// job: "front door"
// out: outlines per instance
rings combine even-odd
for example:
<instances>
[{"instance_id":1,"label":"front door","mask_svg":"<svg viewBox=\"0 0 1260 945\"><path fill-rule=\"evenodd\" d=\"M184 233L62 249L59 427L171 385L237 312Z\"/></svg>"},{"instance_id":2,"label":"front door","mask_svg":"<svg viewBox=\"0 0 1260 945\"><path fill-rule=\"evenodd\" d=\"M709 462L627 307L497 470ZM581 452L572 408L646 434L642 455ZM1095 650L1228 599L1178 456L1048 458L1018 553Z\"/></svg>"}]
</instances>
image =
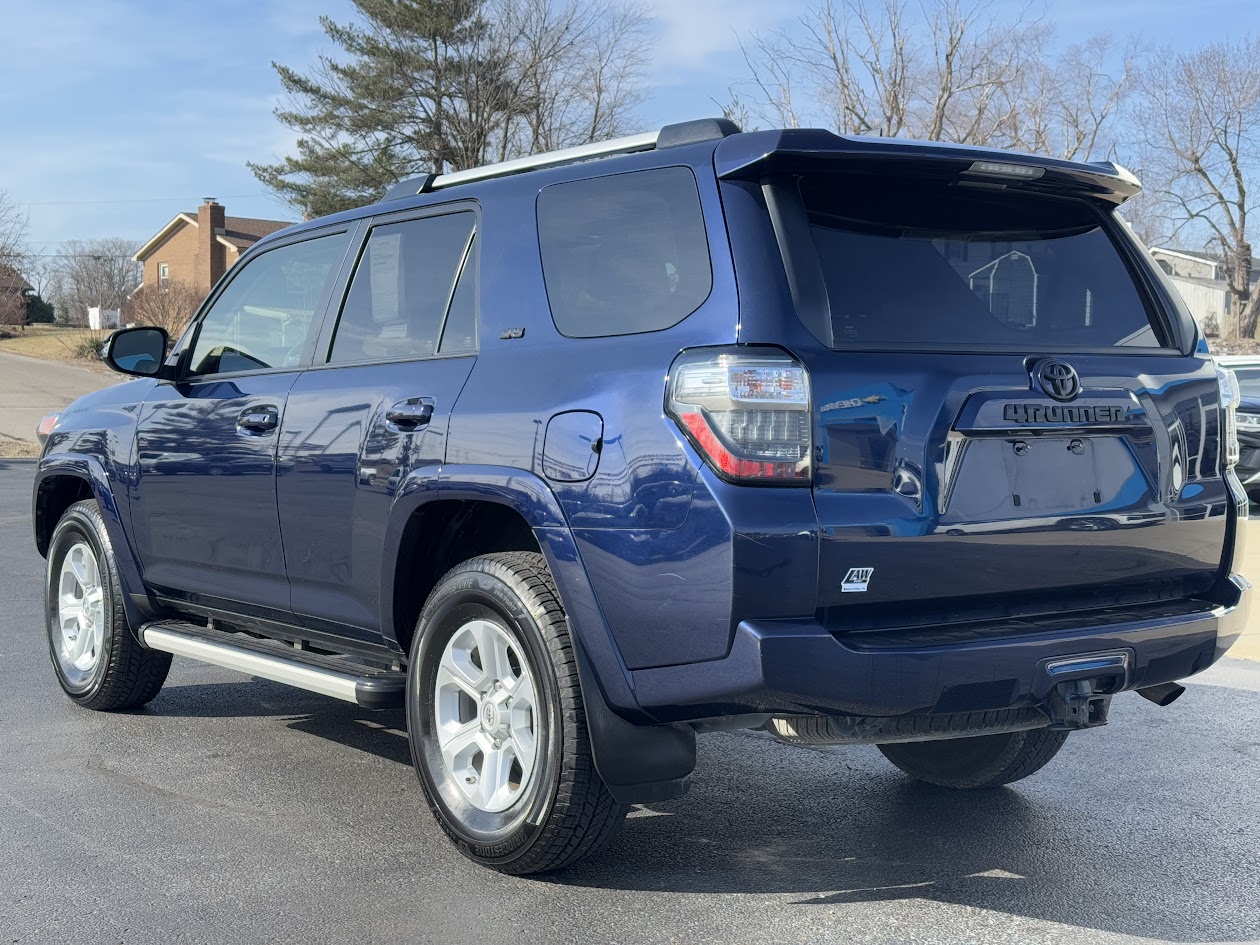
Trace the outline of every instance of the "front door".
<instances>
[{"instance_id":1,"label":"front door","mask_svg":"<svg viewBox=\"0 0 1260 945\"><path fill-rule=\"evenodd\" d=\"M137 476L132 499L133 528L147 583L164 596L239 610L287 612L290 602L276 508L276 444L289 393L309 350L322 311L348 245L348 234L343 231L278 245L243 262L202 317L182 358L180 380L157 385L143 406L137 433Z\"/></svg>"},{"instance_id":2,"label":"front door","mask_svg":"<svg viewBox=\"0 0 1260 945\"><path fill-rule=\"evenodd\" d=\"M291 390L281 432L278 483L279 515L295 612L313 629L350 633L370 642L379 642L384 535L397 489L411 471L430 466L434 472L444 460L447 424L453 406L473 366L476 349L476 216L465 204L417 218L377 221L354 272L334 333L321 344L317 364L301 376Z\"/></svg>"}]
</instances>

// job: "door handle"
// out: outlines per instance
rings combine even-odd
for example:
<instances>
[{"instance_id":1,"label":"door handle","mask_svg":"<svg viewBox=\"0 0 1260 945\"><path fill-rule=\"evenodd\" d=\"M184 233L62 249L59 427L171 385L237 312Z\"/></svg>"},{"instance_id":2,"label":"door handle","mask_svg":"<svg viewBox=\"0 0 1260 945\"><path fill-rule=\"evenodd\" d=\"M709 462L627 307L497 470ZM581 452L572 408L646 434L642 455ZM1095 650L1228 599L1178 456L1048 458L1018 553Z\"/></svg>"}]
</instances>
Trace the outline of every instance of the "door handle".
<instances>
[{"instance_id":1,"label":"door handle","mask_svg":"<svg viewBox=\"0 0 1260 945\"><path fill-rule=\"evenodd\" d=\"M262 435L273 431L279 426L279 409L273 405L263 405L248 407L239 414L237 422L238 431L247 435Z\"/></svg>"},{"instance_id":2,"label":"door handle","mask_svg":"<svg viewBox=\"0 0 1260 945\"><path fill-rule=\"evenodd\" d=\"M426 399L413 399L396 404L387 410L385 416L388 423L405 432L417 430L428 425L432 418L434 411L434 403Z\"/></svg>"}]
</instances>

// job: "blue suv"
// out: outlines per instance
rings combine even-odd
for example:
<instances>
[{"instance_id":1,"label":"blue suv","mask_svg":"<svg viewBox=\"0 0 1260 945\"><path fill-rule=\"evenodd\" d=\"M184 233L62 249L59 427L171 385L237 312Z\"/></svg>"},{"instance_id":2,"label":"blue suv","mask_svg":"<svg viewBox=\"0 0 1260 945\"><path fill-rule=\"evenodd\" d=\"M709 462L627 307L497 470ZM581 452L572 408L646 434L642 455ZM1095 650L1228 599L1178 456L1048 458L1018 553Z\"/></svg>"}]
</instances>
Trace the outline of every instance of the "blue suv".
<instances>
[{"instance_id":1,"label":"blue suv","mask_svg":"<svg viewBox=\"0 0 1260 945\"><path fill-rule=\"evenodd\" d=\"M908 776L954 788L989 788L1025 777L1050 761L1071 732L1105 723L1113 695L1132 690L1165 705L1240 634L1248 583L1235 573L1245 500L1234 472L1236 381L1213 363L1185 306L1114 211L1141 186L1124 168L935 144L838 136L822 130L740 131L710 118L640 136L399 184L375 205L293 226L260 242L222 279L178 341L149 326L115 332L104 359L136 380L84 397L48 424L34 489L35 541L47 561L47 632L55 676L71 700L98 710L137 708L157 696L174 653L376 708L405 705L415 768L436 820L466 856L506 873L559 869L602 846L632 805L679 797L690 786L698 732L757 727L793 744L873 743Z\"/></svg>"}]
</instances>

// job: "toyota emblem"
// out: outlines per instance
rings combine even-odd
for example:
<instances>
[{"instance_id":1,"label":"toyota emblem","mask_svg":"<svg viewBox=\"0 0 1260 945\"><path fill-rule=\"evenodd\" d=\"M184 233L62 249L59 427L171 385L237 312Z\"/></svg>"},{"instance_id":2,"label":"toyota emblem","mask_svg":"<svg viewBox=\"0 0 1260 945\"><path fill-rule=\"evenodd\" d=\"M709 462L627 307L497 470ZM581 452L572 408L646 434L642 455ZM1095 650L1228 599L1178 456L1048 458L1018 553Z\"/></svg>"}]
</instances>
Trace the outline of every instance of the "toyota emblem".
<instances>
[{"instance_id":1,"label":"toyota emblem","mask_svg":"<svg viewBox=\"0 0 1260 945\"><path fill-rule=\"evenodd\" d=\"M1070 401L1080 393L1081 387L1079 376L1072 366L1064 362L1056 360L1045 360L1040 363L1037 370L1037 378L1044 392L1052 398L1059 401Z\"/></svg>"}]
</instances>

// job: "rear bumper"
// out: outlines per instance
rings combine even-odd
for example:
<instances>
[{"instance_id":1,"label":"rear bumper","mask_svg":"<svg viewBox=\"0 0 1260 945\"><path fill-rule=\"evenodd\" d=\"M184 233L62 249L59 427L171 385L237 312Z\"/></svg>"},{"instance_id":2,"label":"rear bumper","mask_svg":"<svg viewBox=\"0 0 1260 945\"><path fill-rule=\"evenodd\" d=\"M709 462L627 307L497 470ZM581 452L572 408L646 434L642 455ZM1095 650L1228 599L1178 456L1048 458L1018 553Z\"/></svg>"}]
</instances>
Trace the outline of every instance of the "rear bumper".
<instances>
[{"instance_id":1,"label":"rear bumper","mask_svg":"<svg viewBox=\"0 0 1260 945\"><path fill-rule=\"evenodd\" d=\"M634 686L641 707L662 721L682 721L745 713L814 713L876 716L983 711L1042 704L1053 686L1050 665L1102 654L1122 656L1125 670L1114 691L1130 690L1183 679L1207 668L1224 654L1243 631L1251 583L1234 574L1212 598L1124 612L1056 619L1044 629L966 628L932 632L833 634L813 620L759 620L740 623L729 655L722 660L634 671Z\"/></svg>"}]
</instances>

